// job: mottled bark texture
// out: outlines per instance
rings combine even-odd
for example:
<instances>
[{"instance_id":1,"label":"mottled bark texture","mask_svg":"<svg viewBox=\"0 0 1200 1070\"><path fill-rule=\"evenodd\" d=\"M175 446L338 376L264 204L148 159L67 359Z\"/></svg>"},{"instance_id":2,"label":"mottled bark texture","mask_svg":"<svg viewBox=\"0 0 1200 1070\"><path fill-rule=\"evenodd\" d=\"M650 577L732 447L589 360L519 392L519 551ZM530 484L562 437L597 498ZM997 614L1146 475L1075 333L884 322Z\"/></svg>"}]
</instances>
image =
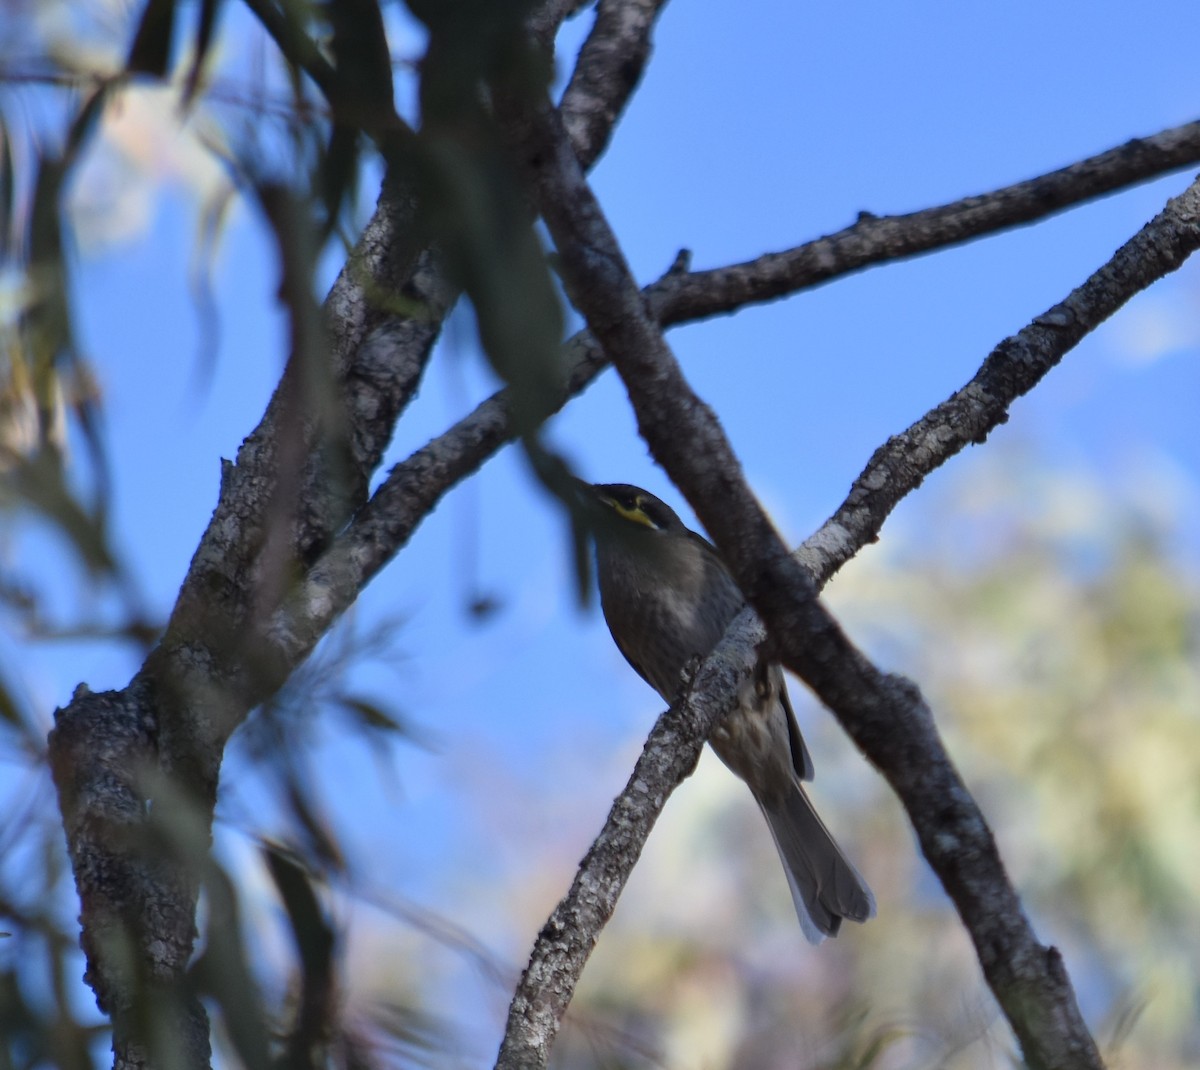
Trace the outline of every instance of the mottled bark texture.
<instances>
[{"instance_id":1,"label":"mottled bark texture","mask_svg":"<svg viewBox=\"0 0 1200 1070\"><path fill-rule=\"evenodd\" d=\"M187 1068L206 1066L210 1055L207 1016L199 1000L179 986L180 971L191 955L195 934L196 869L169 848L163 833L171 818L149 812L147 779L159 765L155 744L157 729L152 705L132 686L124 691L93 694L80 686L67 709L58 712L50 741L51 762L81 907L81 944L87 958L86 981L94 990L99 1008L112 1019L115 1065L118 1069L172 1064Z\"/></svg>"},{"instance_id":2,"label":"mottled bark texture","mask_svg":"<svg viewBox=\"0 0 1200 1070\"><path fill-rule=\"evenodd\" d=\"M908 680L881 672L856 649L817 599L818 582L786 549L743 480L738 461L713 411L692 392L662 335L570 150L560 116L547 105L530 109L498 95L497 101L555 243L567 292L625 382L643 437L727 557L752 607L760 613L783 661L813 689L897 792L916 830L926 857L948 891L974 942L981 967L1031 1066L1044 1070L1097 1070L1103 1063L1084 1022L1057 950L1039 945L1006 873L986 821L950 761L920 691ZM1200 242L1198 190L1193 184L1081 288L990 355L976 379L900 441L882 448L847 504L860 538L870 538L894 503L888 494L912 489L925 473L1005 419L1009 402L1029 389L1082 337L1141 288L1179 266ZM582 955L546 959L544 933L512 1007L498 1066L540 1066L556 1028L559 1002L574 982L553 966L577 966ZM642 796L664 798L673 785L660 781L638 787ZM605 903L618 889L607 874ZM836 552L825 559L830 572L841 563ZM570 915L574 906L565 901L558 910ZM583 870L575 886L588 889Z\"/></svg>"},{"instance_id":3,"label":"mottled bark texture","mask_svg":"<svg viewBox=\"0 0 1200 1070\"><path fill-rule=\"evenodd\" d=\"M405 264L396 258L397 232L411 221L412 202L390 181L381 196L379 210L327 299L323 329L333 355L329 370L340 412L321 411L296 384L305 371L294 355L259 427L244 441L235 463L223 463L219 502L191 564L164 636L128 688L99 697L81 691L56 717L49 748L81 904L82 942L99 1004L114 1020L114 1066L164 1065L166 1055L186 1068L209 1065L208 1028L205 1012L183 983L195 939L196 859L167 849L168 832L182 822L199 831L199 850L207 847L222 755L228 738L250 709L278 687L298 662L286 663L260 638L262 617L275 608L287 569L314 556L365 498L369 474L377 466L396 419L415 390L441 319L395 324L374 308L371 292L403 292L444 312L443 288L425 255ZM181 1014L180 1028L166 1031L177 1047L150 1059L154 1027ZM165 1008L150 1022L132 1013L150 1006Z\"/></svg>"},{"instance_id":4,"label":"mottled bark texture","mask_svg":"<svg viewBox=\"0 0 1200 1070\"><path fill-rule=\"evenodd\" d=\"M591 168L607 146L617 117L623 110L640 80L651 51L651 31L667 0L599 0L594 28L586 40L560 105L560 110L579 163L585 171Z\"/></svg>"}]
</instances>

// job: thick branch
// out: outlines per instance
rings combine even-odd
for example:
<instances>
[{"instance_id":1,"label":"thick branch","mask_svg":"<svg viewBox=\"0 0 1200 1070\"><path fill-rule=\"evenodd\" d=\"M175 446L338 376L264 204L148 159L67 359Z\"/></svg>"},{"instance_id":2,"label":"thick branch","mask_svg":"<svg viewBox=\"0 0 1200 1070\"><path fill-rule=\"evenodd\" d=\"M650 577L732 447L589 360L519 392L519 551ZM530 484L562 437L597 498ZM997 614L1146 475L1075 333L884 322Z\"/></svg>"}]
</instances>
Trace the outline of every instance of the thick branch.
<instances>
[{"instance_id":1,"label":"thick branch","mask_svg":"<svg viewBox=\"0 0 1200 1070\"><path fill-rule=\"evenodd\" d=\"M366 497L367 487L400 414L415 392L443 318L456 297L433 251L415 247L417 203L392 169L374 215L325 302L323 339L296 339L310 350L324 342L329 355L326 390L312 391L312 361L293 358L261 422L222 473L220 500L188 571L163 640L129 687L98 700L81 693L57 715L50 746L81 903L89 973L102 1007L114 1014L117 1065L144 1065L148 1054L126 1010L137 1004L146 977L165 998L175 999L192 951L197 884L184 865L164 854L152 870L141 864L138 836L149 795L155 795L155 813L164 809L156 784L177 796L203 845L207 842L224 744L252 707L271 693L310 650L320 631L302 648L264 642L259 619L274 607L272 586L262 579L290 576L292 562L309 565ZM341 115L377 123L383 144L407 133L389 107L369 108L318 54L289 38ZM201 1067L208 1061L207 1020L198 1001L182 996L158 1017L184 1045L181 1065ZM81 791L100 753L110 756L122 779ZM114 798L125 807L119 823L110 816ZM120 947L106 936L120 926L124 925ZM396 315L397 306L415 309L413 316ZM277 14L269 5L256 5L270 18Z\"/></svg>"},{"instance_id":2,"label":"thick branch","mask_svg":"<svg viewBox=\"0 0 1200 1070\"><path fill-rule=\"evenodd\" d=\"M568 292L624 379L643 434L655 455L687 496L728 559L752 606L763 615L788 665L810 685L889 780L907 809L926 855L954 901L973 940L984 974L1033 1067L1094 1068L1102 1065L1056 951L1039 946L1008 878L987 825L941 744L928 707L911 682L882 673L857 651L817 600L814 581L787 551L745 484L737 460L713 412L693 394L644 304L611 231L568 149L560 119L547 107L524 113L502 99L514 143L526 163L542 214L556 242ZM1167 248L1140 247L1152 266L1138 273L1142 285L1178 265L1200 239L1192 190L1156 220L1158 237L1167 239ZM1040 317L1037 327L1074 333L1068 347L1108 313L1073 294L1070 315ZM1015 376L1017 391L1028 389L1043 372ZM1112 308L1138 289L1136 280ZM520 1020L510 1017L510 1028L521 1029Z\"/></svg>"},{"instance_id":3,"label":"thick branch","mask_svg":"<svg viewBox=\"0 0 1200 1070\"><path fill-rule=\"evenodd\" d=\"M189 568L163 639L139 674L147 699L153 703L165 762L197 798L212 800L225 741L251 708L280 683L289 669L264 660L254 648L255 621L262 610L264 577L286 574L289 561L311 558L365 499L369 477L381 458L397 418L414 395L451 298L431 255L399 256L416 209L409 191L389 181L381 194L380 207L327 298L324 317L330 353L329 380L337 386L337 402L311 396L302 385L308 370L291 360L260 424L241 445L235 464L224 464L219 502ZM380 293L399 293L430 313L425 318L391 320L380 307ZM337 418L312 406L337 407Z\"/></svg>"},{"instance_id":4,"label":"thick branch","mask_svg":"<svg viewBox=\"0 0 1200 1070\"><path fill-rule=\"evenodd\" d=\"M95 992L99 1008L113 1020L114 1070L138 1070L157 1060L187 1070L204 1070L210 1057L207 1013L197 997L179 988L178 979L190 957L196 932L194 916L198 884L195 870L159 843L145 803L145 774L156 765L154 718L136 688L94 695L81 686L67 709L59 712L49 742L49 754L84 923L80 941L88 962L85 978ZM154 1015L161 1029L145 1029L147 1015ZM165 815L156 812L153 820L161 829Z\"/></svg>"}]
</instances>

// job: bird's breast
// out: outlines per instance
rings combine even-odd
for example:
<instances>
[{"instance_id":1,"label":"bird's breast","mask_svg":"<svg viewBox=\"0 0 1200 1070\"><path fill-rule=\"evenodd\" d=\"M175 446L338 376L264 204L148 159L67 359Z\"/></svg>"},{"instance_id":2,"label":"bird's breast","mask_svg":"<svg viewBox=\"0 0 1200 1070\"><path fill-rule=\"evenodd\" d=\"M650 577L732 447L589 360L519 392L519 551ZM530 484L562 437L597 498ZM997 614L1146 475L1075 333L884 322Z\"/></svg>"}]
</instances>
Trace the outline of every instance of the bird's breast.
<instances>
[{"instance_id":1,"label":"bird's breast","mask_svg":"<svg viewBox=\"0 0 1200 1070\"><path fill-rule=\"evenodd\" d=\"M667 702L674 698L682 671L692 657L705 655L714 647L738 608L741 596L724 571L714 572L699 550L687 544L677 544L669 554L598 551L601 602L610 631L630 661Z\"/></svg>"}]
</instances>

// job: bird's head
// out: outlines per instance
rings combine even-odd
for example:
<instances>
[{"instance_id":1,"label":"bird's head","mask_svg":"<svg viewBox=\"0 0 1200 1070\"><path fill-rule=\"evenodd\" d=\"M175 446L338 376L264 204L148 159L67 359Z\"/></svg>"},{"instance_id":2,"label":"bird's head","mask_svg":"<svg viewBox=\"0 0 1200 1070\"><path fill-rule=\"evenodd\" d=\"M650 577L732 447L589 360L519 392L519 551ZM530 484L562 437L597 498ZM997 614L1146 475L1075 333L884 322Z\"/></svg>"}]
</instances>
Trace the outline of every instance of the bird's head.
<instances>
[{"instance_id":1,"label":"bird's head","mask_svg":"<svg viewBox=\"0 0 1200 1070\"><path fill-rule=\"evenodd\" d=\"M599 528L611 530L664 532L685 533L687 529L676 513L665 503L650 492L629 484L594 484L586 488L600 508L594 511ZM613 524L614 517L619 523Z\"/></svg>"}]
</instances>

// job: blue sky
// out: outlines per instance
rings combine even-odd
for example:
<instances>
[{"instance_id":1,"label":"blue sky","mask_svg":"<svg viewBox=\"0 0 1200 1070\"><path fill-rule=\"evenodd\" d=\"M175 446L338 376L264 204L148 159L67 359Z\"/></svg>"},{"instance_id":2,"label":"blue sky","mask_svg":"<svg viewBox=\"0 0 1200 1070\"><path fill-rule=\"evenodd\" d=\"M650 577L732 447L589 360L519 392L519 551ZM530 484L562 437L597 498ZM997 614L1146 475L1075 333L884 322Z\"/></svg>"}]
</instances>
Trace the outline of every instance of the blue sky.
<instances>
[{"instance_id":1,"label":"blue sky","mask_svg":"<svg viewBox=\"0 0 1200 1070\"><path fill-rule=\"evenodd\" d=\"M676 4L664 13L646 80L594 175L595 187L639 279L651 281L687 246L698 269L746 259L844 227L863 209L880 215L914 210L1021 180L1198 115L1200 8L1189 2L1070 4ZM450 904L516 962L534 933L490 917L461 884L463 874L519 882L520 839L562 814L582 854L660 702L622 663L597 614L576 607L563 523L510 450L449 496L353 612L357 628L401 617L393 665L364 667L353 686L395 706L433 737L435 750L397 749L395 791L366 774L362 746L334 738L322 755L324 790L338 811L354 818L349 839L377 883L428 903ZM699 393L715 405L753 483L791 542L801 541L836 507L874 448L966 381L991 349L1082 281L1190 180L1181 173L1034 226L924 258L880 268L774 304L670 332L669 339ZM186 183L171 179L153 195L145 229L81 254L77 282L83 343L100 376L115 483L114 532L154 614L165 617L216 499L220 457L232 457L261 414L284 358L270 244L251 209L235 207L213 269L221 332L210 383L199 373L202 321L185 281L196 238L196 206ZM1176 490L1182 520L1197 520L1200 497L1200 272L1191 264L1141 297L1071 354L984 449L1017 444L1040 464L1085 470L1113 489L1160 478ZM679 503L647 456L611 373L551 422L550 435L589 478L641 483ZM137 664L137 652L108 643L33 644L7 633L0 656L44 719L84 679L94 690L125 685ZM444 428L493 387L463 318L456 319L390 454L393 461ZM68 622L97 605L41 530L21 525L10 544ZM920 531L922 501L977 464L974 450L934 477L891 522ZM489 770L513 795L493 802L511 824L479 820L477 789L462 790L472 771ZM467 614L474 578L503 608L484 624ZM1200 549L1191 535L1178 548L1194 569ZM0 782L17 783L15 767L0 765ZM567 29L577 41L588 17Z\"/></svg>"}]
</instances>

